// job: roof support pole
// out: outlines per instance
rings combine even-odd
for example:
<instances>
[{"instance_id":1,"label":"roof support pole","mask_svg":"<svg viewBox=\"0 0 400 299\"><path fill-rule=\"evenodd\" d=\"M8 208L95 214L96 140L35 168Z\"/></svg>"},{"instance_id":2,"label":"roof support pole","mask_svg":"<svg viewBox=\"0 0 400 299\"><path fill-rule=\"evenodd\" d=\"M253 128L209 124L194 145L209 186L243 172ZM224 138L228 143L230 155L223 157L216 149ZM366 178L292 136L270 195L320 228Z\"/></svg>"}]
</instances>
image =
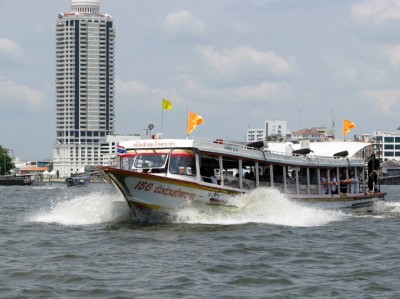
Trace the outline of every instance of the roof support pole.
<instances>
[{"instance_id":1,"label":"roof support pole","mask_svg":"<svg viewBox=\"0 0 400 299\"><path fill-rule=\"evenodd\" d=\"M242 189L243 187L243 173L242 164L242 160L239 160L239 188Z\"/></svg>"},{"instance_id":2,"label":"roof support pole","mask_svg":"<svg viewBox=\"0 0 400 299\"><path fill-rule=\"evenodd\" d=\"M222 156L219 156L219 160L220 176L220 182L221 186L224 186L224 179L223 164L223 160Z\"/></svg>"},{"instance_id":3,"label":"roof support pole","mask_svg":"<svg viewBox=\"0 0 400 299\"><path fill-rule=\"evenodd\" d=\"M274 182L273 167L274 167L273 164L270 164L270 177L271 187L274 187Z\"/></svg>"},{"instance_id":4,"label":"roof support pole","mask_svg":"<svg viewBox=\"0 0 400 299\"><path fill-rule=\"evenodd\" d=\"M287 191L287 181L286 179L287 175L286 170L286 166L282 166L283 168L283 192L286 193Z\"/></svg>"},{"instance_id":5,"label":"roof support pole","mask_svg":"<svg viewBox=\"0 0 400 299\"><path fill-rule=\"evenodd\" d=\"M256 187L258 188L260 186L259 181L259 163L257 162L255 162L255 169L256 167L255 172L255 173L256 179L255 177L256 181Z\"/></svg>"}]
</instances>

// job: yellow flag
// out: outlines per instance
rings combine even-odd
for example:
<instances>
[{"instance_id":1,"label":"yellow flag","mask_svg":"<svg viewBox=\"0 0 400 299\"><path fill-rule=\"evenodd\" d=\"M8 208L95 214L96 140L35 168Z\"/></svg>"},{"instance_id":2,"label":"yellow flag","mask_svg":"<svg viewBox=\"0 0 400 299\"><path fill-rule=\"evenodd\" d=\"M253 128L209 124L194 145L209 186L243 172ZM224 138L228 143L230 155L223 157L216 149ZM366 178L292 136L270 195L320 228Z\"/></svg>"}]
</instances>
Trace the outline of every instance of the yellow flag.
<instances>
[{"instance_id":1,"label":"yellow flag","mask_svg":"<svg viewBox=\"0 0 400 299\"><path fill-rule=\"evenodd\" d=\"M172 105L171 101L164 99L162 101L162 109L167 110L172 110Z\"/></svg>"},{"instance_id":2,"label":"yellow flag","mask_svg":"<svg viewBox=\"0 0 400 299\"><path fill-rule=\"evenodd\" d=\"M345 119L344 121L343 136L350 132L350 130L356 127L354 123L350 121Z\"/></svg>"},{"instance_id":3,"label":"yellow flag","mask_svg":"<svg viewBox=\"0 0 400 299\"><path fill-rule=\"evenodd\" d=\"M191 112L190 111L188 125L187 135L188 135L199 125L204 123L203 117L195 113Z\"/></svg>"}]
</instances>

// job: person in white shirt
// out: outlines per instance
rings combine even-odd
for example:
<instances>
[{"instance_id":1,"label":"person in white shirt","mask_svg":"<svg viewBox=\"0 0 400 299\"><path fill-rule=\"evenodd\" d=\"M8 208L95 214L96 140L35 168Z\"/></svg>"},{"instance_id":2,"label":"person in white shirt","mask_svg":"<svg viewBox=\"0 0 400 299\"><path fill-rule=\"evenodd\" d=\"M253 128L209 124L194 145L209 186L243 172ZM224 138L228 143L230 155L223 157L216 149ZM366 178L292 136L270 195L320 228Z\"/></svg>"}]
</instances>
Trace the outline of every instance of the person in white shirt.
<instances>
[{"instance_id":1,"label":"person in white shirt","mask_svg":"<svg viewBox=\"0 0 400 299\"><path fill-rule=\"evenodd\" d=\"M322 195L327 194L327 179L325 174L326 173L321 171L320 183L321 185L320 194Z\"/></svg>"},{"instance_id":2,"label":"person in white shirt","mask_svg":"<svg viewBox=\"0 0 400 299\"><path fill-rule=\"evenodd\" d=\"M337 194L337 180L335 172L332 172L331 177L331 190L332 194Z\"/></svg>"}]
</instances>

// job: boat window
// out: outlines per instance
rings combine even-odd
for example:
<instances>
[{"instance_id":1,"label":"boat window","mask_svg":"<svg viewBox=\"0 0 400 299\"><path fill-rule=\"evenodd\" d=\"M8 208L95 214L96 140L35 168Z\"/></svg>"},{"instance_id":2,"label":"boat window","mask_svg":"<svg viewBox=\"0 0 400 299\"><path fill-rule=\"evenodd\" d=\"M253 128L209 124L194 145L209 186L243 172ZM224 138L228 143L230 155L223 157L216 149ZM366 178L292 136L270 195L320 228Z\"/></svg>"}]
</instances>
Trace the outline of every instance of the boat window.
<instances>
[{"instance_id":1,"label":"boat window","mask_svg":"<svg viewBox=\"0 0 400 299\"><path fill-rule=\"evenodd\" d=\"M142 150L137 150L136 153L136 157L134 163L134 168L137 169L156 169L165 168L167 159L169 155L169 150L161 149L144 149Z\"/></svg>"},{"instance_id":2,"label":"boat window","mask_svg":"<svg viewBox=\"0 0 400 299\"><path fill-rule=\"evenodd\" d=\"M200 173L203 181L209 183L213 183L220 178L219 159L217 156L211 156L201 155L200 160Z\"/></svg>"},{"instance_id":3,"label":"boat window","mask_svg":"<svg viewBox=\"0 0 400 299\"><path fill-rule=\"evenodd\" d=\"M137 154L136 150L132 149L126 149L123 147L119 148L118 146L117 155L119 158L120 156L120 165L121 169L127 170L131 170L133 167L134 158L135 158Z\"/></svg>"},{"instance_id":4,"label":"boat window","mask_svg":"<svg viewBox=\"0 0 400 299\"><path fill-rule=\"evenodd\" d=\"M239 188L239 160L234 158L224 157L223 156L223 161L222 161L224 173L224 185L227 186L232 187Z\"/></svg>"},{"instance_id":5,"label":"boat window","mask_svg":"<svg viewBox=\"0 0 400 299\"><path fill-rule=\"evenodd\" d=\"M169 168L170 173L174 174L191 175L196 175L196 171L195 154L193 150L189 149L174 149L171 153Z\"/></svg>"},{"instance_id":6,"label":"boat window","mask_svg":"<svg viewBox=\"0 0 400 299\"><path fill-rule=\"evenodd\" d=\"M270 165L267 163L260 163L259 166L259 176L260 186L265 186L263 187L270 186L271 186L270 169Z\"/></svg>"}]
</instances>

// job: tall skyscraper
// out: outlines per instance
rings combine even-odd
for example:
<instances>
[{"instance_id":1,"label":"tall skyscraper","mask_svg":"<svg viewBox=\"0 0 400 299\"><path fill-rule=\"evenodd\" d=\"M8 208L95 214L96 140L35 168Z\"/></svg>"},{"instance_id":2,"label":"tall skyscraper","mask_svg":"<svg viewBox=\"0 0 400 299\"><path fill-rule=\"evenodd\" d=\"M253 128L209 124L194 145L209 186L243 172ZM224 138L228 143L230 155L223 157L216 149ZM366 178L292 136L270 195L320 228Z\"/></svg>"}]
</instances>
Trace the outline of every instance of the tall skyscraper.
<instances>
[{"instance_id":1,"label":"tall skyscraper","mask_svg":"<svg viewBox=\"0 0 400 299\"><path fill-rule=\"evenodd\" d=\"M53 157L54 169L60 177L65 177L77 172L81 172L84 167L102 165L102 145L106 140L106 136L114 133L114 52L115 28L112 16L100 13L100 5L98 0L72 0L71 7L71 12L60 13L56 22L56 142L53 149Z\"/></svg>"}]
</instances>

